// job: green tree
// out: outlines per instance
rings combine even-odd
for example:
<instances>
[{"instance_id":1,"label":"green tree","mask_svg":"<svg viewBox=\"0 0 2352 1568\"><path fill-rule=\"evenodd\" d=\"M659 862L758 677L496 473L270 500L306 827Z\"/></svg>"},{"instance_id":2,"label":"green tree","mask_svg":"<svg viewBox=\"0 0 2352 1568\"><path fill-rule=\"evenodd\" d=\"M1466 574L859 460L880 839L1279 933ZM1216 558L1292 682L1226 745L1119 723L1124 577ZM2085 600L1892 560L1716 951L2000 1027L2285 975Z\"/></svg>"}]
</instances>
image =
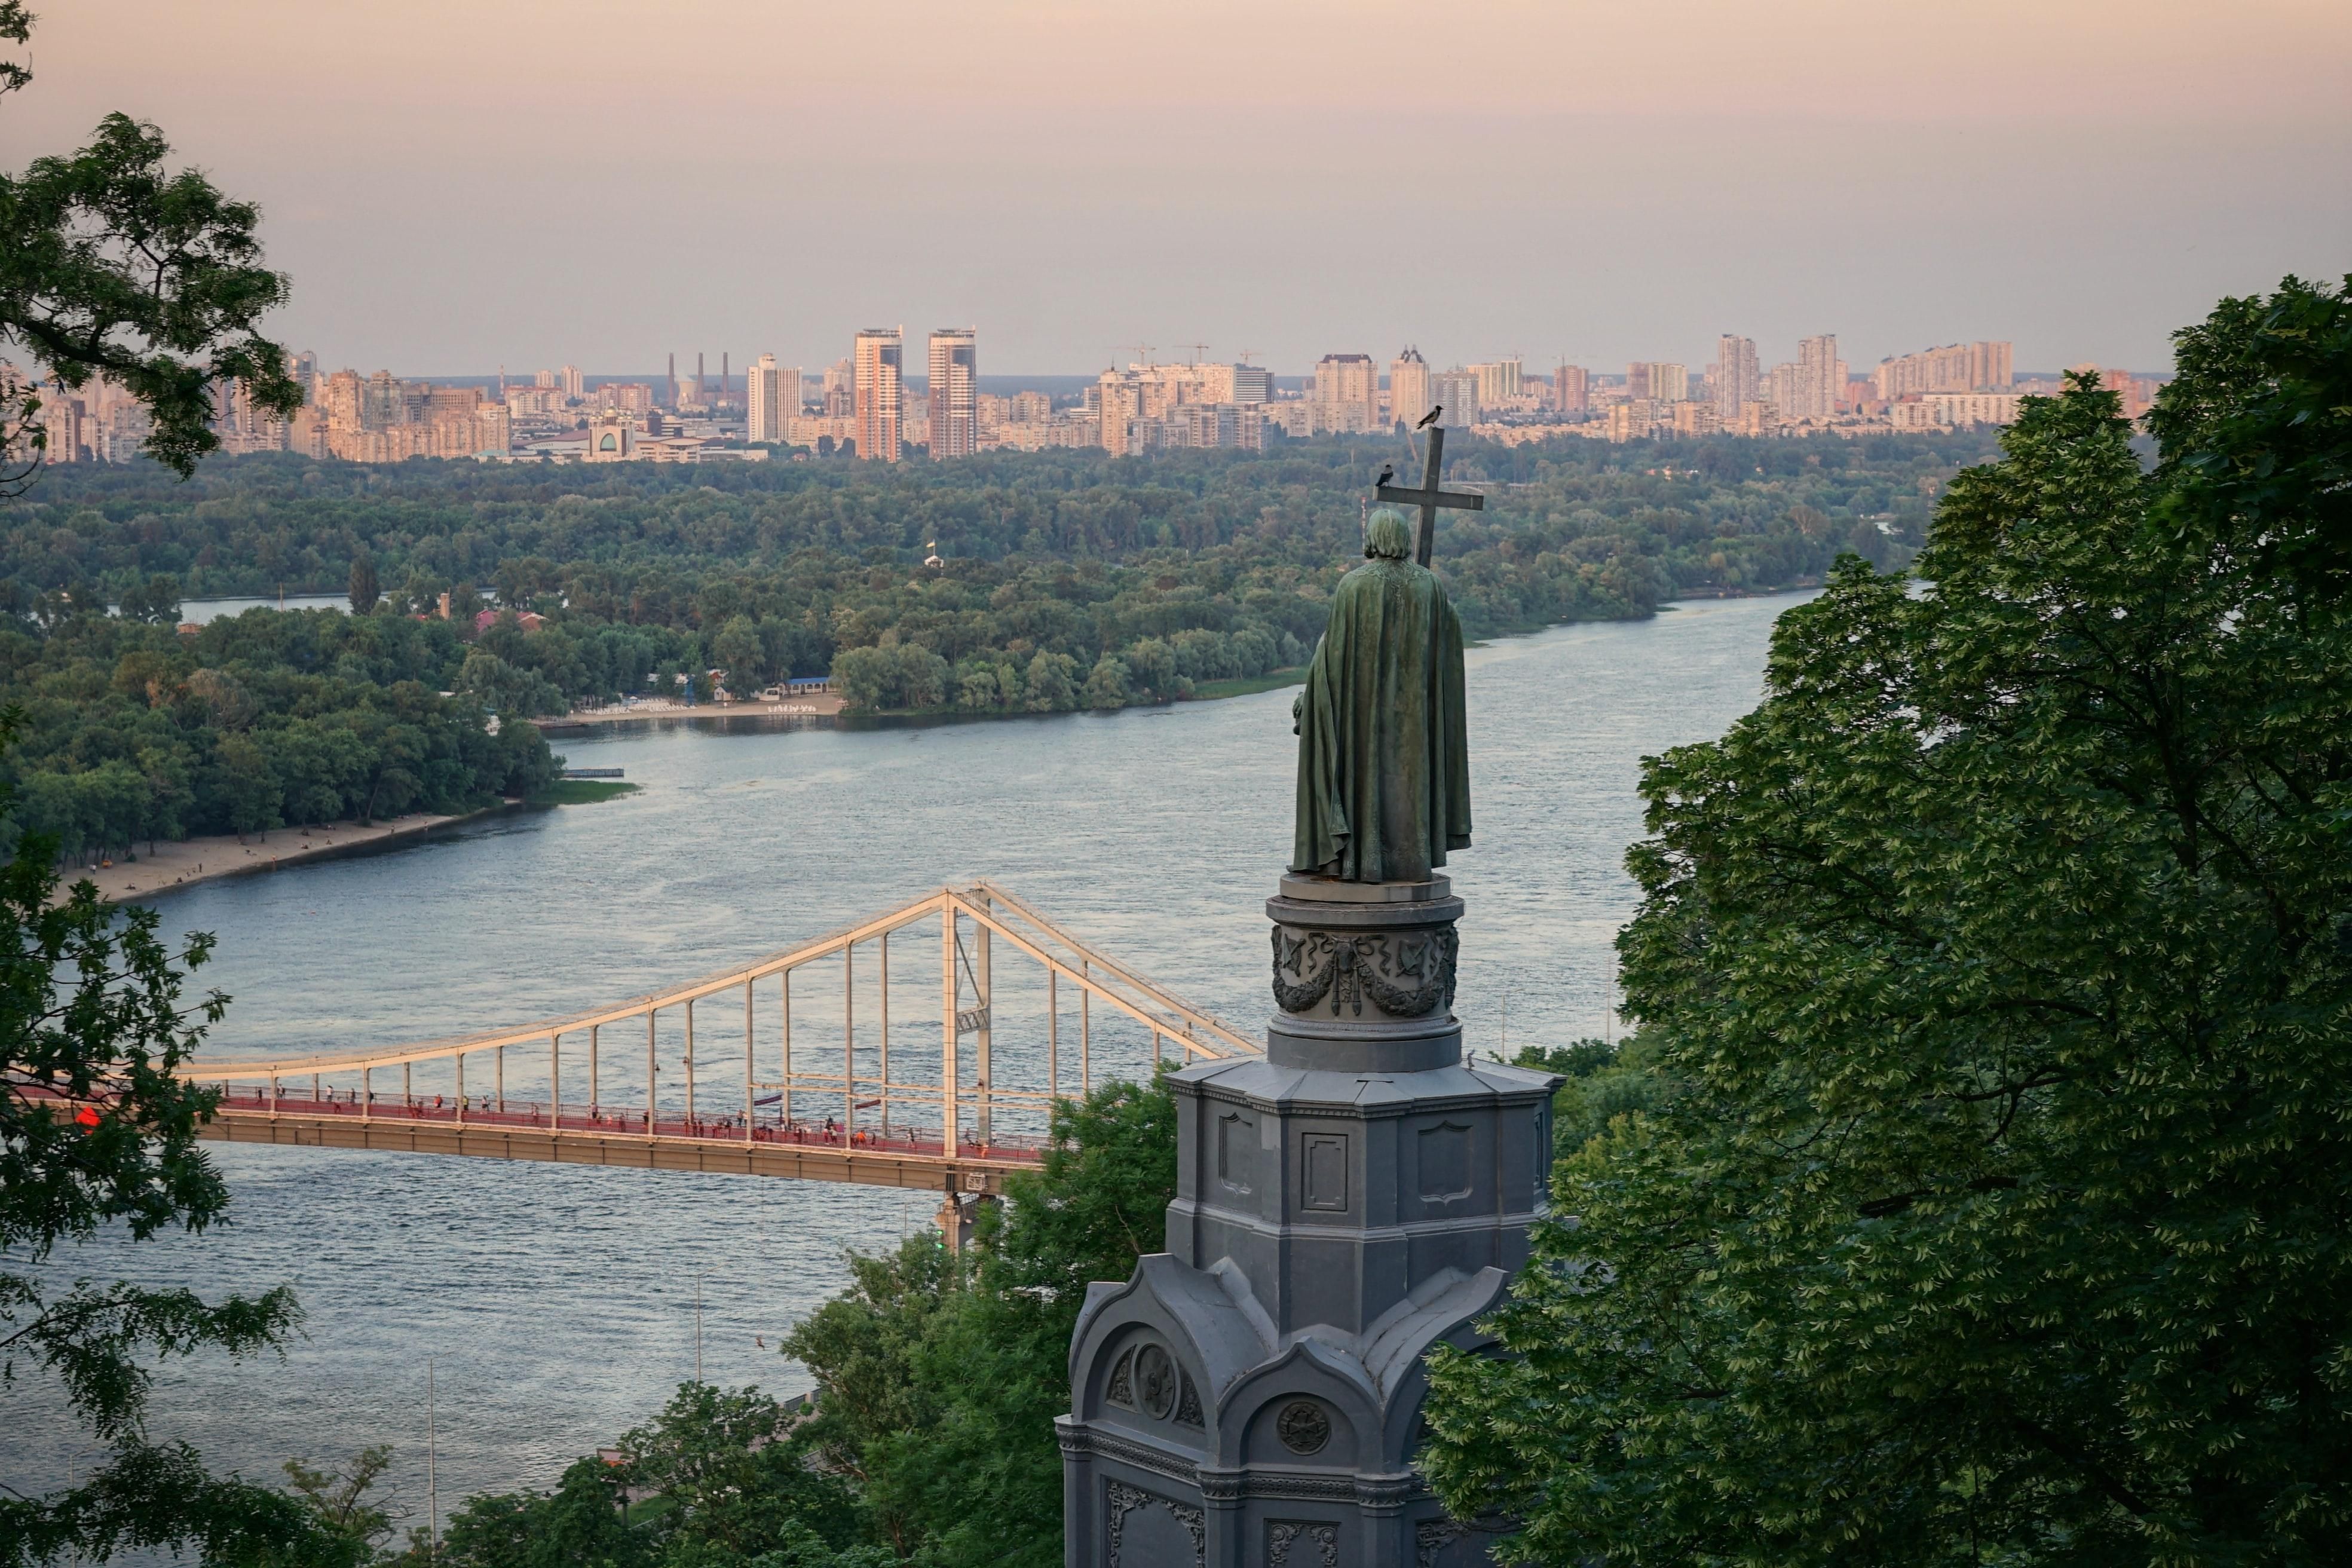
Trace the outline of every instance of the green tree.
<instances>
[{"instance_id":1,"label":"green tree","mask_svg":"<svg viewBox=\"0 0 2352 1568\"><path fill-rule=\"evenodd\" d=\"M719 668L725 671L725 685L738 700L754 697L769 681L768 652L757 624L750 616L737 615L725 621L711 642L712 655Z\"/></svg>"},{"instance_id":2,"label":"green tree","mask_svg":"<svg viewBox=\"0 0 2352 1568\"><path fill-rule=\"evenodd\" d=\"M1095 665L1085 684L1082 698L1088 707L1106 710L1122 707L1128 702L1129 696L1129 670L1124 662L1114 655L1103 654Z\"/></svg>"},{"instance_id":3,"label":"green tree","mask_svg":"<svg viewBox=\"0 0 2352 1568\"><path fill-rule=\"evenodd\" d=\"M124 591L120 605L120 613L127 618L160 625L175 625L180 618L181 593L177 580L169 574L157 574Z\"/></svg>"},{"instance_id":4,"label":"green tree","mask_svg":"<svg viewBox=\"0 0 2352 1568\"><path fill-rule=\"evenodd\" d=\"M1960 474L1941 508L1915 584L1853 561L1776 632L1763 705L1718 742L1673 751L1644 772L1652 834L1629 858L1645 900L1621 942L1628 998L1664 1085L1651 1110L1622 1118L1559 1170L1554 1222L1494 1325L1509 1357L1437 1357L1424 1463L1455 1513L1516 1515L1527 1561L1749 1564L2306 1563L2336 1559L2352 1531L2352 1158L2341 1068L2352 1040L2352 641L2342 527L2352 455L2352 302L2291 280L2270 300L2231 301L2180 339L2179 376L2159 399L2158 468L2145 474L2114 397L2080 377L2062 399L2029 401L1999 464Z\"/></svg>"},{"instance_id":5,"label":"green tree","mask_svg":"<svg viewBox=\"0 0 2352 1568\"><path fill-rule=\"evenodd\" d=\"M124 387L153 417L145 450L185 477L219 442L210 428L215 388L234 381L257 407L289 417L302 405L302 389L286 374L279 348L257 333L260 319L288 298L285 278L262 267L256 206L227 198L197 171L167 171L168 146L158 128L117 112L103 118L90 144L70 155L38 158L20 175L0 175L0 338L42 363L61 385L77 391L100 374ZM17 0L0 5L0 40L26 45L34 19ZM37 396L19 405L25 437L37 449L45 444ZM32 77L21 62L0 64L0 97L26 86Z\"/></svg>"},{"instance_id":6,"label":"green tree","mask_svg":"<svg viewBox=\"0 0 2352 1568\"><path fill-rule=\"evenodd\" d=\"M820 1460L853 1479L881 1541L945 1568L1045 1568L1061 1561L1061 1463L1052 1419L1068 1408L1067 1349L1089 1283L1128 1279L1139 1256L1163 1248L1165 1212L1176 1191L1174 1099L1163 1078L1148 1086L1113 1082L1054 1112L1051 1139L1038 1171L1011 1177L1002 1208L982 1208L971 1256L950 1257L932 1233L908 1239L893 1257L852 1259L855 1287L806 1319L783 1348L808 1366L819 1384L817 1412L801 1431Z\"/></svg>"},{"instance_id":7,"label":"green tree","mask_svg":"<svg viewBox=\"0 0 2352 1568\"><path fill-rule=\"evenodd\" d=\"M930 1322L967 1284L964 1261L947 1251L935 1232L908 1237L894 1255L851 1257L852 1287L810 1313L783 1341L782 1351L807 1366L818 1384L818 1409L798 1437L830 1469L856 1484L880 1537L902 1555L910 1552L921 1538L921 1520L901 1491L890 1464L895 1438L932 1430L947 1391L922 1378L918 1357Z\"/></svg>"},{"instance_id":8,"label":"green tree","mask_svg":"<svg viewBox=\"0 0 2352 1568\"><path fill-rule=\"evenodd\" d=\"M1078 688L1076 661L1065 654L1043 650L1032 657L1025 677L1026 707L1033 711L1065 711L1076 706Z\"/></svg>"},{"instance_id":9,"label":"green tree","mask_svg":"<svg viewBox=\"0 0 2352 1568\"><path fill-rule=\"evenodd\" d=\"M109 907L86 881L55 902L54 845L28 835L0 871L0 1076L11 1091L0 1097L0 1258L13 1266L0 1272L0 1389L20 1393L35 1380L54 1390L110 1454L70 1489L38 1497L0 1492L0 1564L7 1568L132 1551L194 1552L208 1562L332 1562L333 1543L297 1499L210 1475L188 1446L150 1442L142 1423L153 1373L147 1362L213 1349L243 1355L282 1343L298 1323L298 1307L285 1289L208 1303L188 1290L82 1281L58 1292L19 1268L111 1225L142 1241L172 1227L198 1232L224 1217L226 1191L194 1143L213 1094L175 1075L227 1005L217 991L184 1008L185 975L210 957L212 938L197 933L175 954L159 940L153 910ZM20 720L0 714L0 744L16 732Z\"/></svg>"},{"instance_id":10,"label":"green tree","mask_svg":"<svg viewBox=\"0 0 2352 1568\"><path fill-rule=\"evenodd\" d=\"M702 1384L686 1384L655 1421L626 1435L620 1447L633 1484L656 1491L676 1506L661 1518L666 1561L713 1564L747 1563L793 1535L795 1526L833 1545L847 1544L859 1523L849 1492L840 1478L809 1464L805 1447L790 1442L788 1414L779 1403L753 1387L728 1392Z\"/></svg>"},{"instance_id":11,"label":"green tree","mask_svg":"<svg viewBox=\"0 0 2352 1568\"><path fill-rule=\"evenodd\" d=\"M345 1468L332 1471L315 1468L295 1458L283 1464L289 1489L308 1511L318 1549L308 1554L302 1568L368 1568L383 1559L382 1545L393 1534L394 1520L384 1504L372 1495L377 1482L390 1464L393 1451L388 1446L374 1446L361 1449Z\"/></svg>"},{"instance_id":12,"label":"green tree","mask_svg":"<svg viewBox=\"0 0 2352 1568\"><path fill-rule=\"evenodd\" d=\"M280 785L266 751L247 734L234 733L222 736L215 750L215 761L207 783L208 793L222 804L230 826L238 837L282 826Z\"/></svg>"},{"instance_id":13,"label":"green tree","mask_svg":"<svg viewBox=\"0 0 2352 1568\"><path fill-rule=\"evenodd\" d=\"M382 596L382 591L375 567L371 560L362 555L352 561L348 578L347 593L352 614L358 616L369 615L373 611Z\"/></svg>"}]
</instances>

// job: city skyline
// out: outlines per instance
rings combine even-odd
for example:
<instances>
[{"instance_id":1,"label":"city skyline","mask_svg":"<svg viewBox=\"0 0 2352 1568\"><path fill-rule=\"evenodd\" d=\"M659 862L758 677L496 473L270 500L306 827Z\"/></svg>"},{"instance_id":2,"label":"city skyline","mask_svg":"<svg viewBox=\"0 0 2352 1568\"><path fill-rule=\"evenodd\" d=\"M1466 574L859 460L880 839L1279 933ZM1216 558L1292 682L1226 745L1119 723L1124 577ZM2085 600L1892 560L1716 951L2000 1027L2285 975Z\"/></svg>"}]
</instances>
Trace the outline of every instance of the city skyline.
<instances>
[{"instance_id":1,"label":"city skyline","mask_svg":"<svg viewBox=\"0 0 2352 1568\"><path fill-rule=\"evenodd\" d=\"M1086 374L1140 337L1202 335L1297 375L1337 342L1386 358L1408 342L1436 360L1519 353L1528 363L1706 363L1720 331L1752 336L1775 358L1799 339L1834 330L1858 363L1941 340L2013 339L2020 365L2165 365L2169 331L2289 272L2332 277L2352 247L2352 210L2295 195L2352 161L2344 96L2352 19L2341 7L2270 0L2220 15L2182 5L1986 5L1935 17L1822 3L1622 16L1597 6L1474 7L1434 20L1417 9L1009 5L979 16L884 5L785 17L735 5L646 17L600 5L329 14L247 0L197 10L131 0L45 20L38 86L9 110L27 145L75 145L113 108L156 121L184 160L260 204L268 258L295 285L272 331L346 362L448 374L562 359L643 374L677 342L745 342L804 363L868 321L979 321L995 374ZM1405 194L1465 244L1430 245L1383 216ZM1391 106L1400 91L1432 102L1422 130ZM1252 70L1219 69L1245 31ZM781 279L740 256L792 258Z\"/></svg>"}]
</instances>

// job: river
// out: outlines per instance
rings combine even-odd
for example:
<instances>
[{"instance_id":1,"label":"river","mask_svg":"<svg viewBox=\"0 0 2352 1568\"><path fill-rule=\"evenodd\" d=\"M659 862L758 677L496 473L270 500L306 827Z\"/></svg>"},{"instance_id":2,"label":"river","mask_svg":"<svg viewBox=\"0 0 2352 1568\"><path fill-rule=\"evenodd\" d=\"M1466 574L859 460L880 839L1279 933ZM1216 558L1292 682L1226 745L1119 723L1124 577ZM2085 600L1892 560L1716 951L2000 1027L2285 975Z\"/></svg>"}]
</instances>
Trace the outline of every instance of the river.
<instances>
[{"instance_id":1,"label":"river","mask_svg":"<svg viewBox=\"0 0 2352 1568\"><path fill-rule=\"evenodd\" d=\"M1263 908L1288 847L1293 752L1288 690L1170 708L914 728L770 730L729 734L682 726L561 742L574 766L623 767L642 792L605 805L504 814L421 843L176 892L158 901L167 932L215 931L219 953L198 978L235 998L213 1041L223 1053L271 1055L431 1037L570 1011L781 948L955 881L995 879L1098 948L1254 1033L1267 1017ZM166 1366L156 1384L151 1435L193 1441L213 1465L274 1480L287 1457L337 1463L365 1444L392 1443L396 1502L423 1523L426 1358L435 1363L440 1510L474 1490L549 1485L565 1464L651 1415L695 1368L698 1278L705 1378L797 1393L807 1378L773 1350L779 1335L845 1282L844 1248L881 1248L930 1218L924 1194L781 1181L327 1151L209 1145L234 1194L230 1222L201 1237L64 1249L47 1272L223 1290L292 1283L309 1313L303 1337L285 1352L237 1364L214 1355ZM1466 901L1458 1008L1475 1050L1601 1034L1612 983L1612 936L1634 906L1622 853L1640 832L1639 758L1720 732L1756 701L1770 625L1791 597L1685 604L1646 622L1563 627L1471 650L1468 673L1475 843L1448 868ZM26 1491L61 1483L89 1446L34 1383L9 1393L0 1476Z\"/></svg>"}]
</instances>

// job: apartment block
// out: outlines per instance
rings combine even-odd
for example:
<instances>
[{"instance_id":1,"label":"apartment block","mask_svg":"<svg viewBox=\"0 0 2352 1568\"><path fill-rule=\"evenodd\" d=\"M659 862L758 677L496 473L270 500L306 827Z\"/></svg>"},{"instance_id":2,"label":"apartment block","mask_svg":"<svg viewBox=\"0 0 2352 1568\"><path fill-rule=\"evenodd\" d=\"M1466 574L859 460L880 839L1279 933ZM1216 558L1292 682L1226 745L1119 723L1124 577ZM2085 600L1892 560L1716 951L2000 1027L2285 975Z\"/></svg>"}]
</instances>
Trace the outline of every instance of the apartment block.
<instances>
[{"instance_id":1,"label":"apartment block","mask_svg":"<svg viewBox=\"0 0 2352 1568\"><path fill-rule=\"evenodd\" d=\"M896 463L903 458L902 405L903 331L876 328L859 331L854 339L853 354L856 454L859 458Z\"/></svg>"},{"instance_id":2,"label":"apartment block","mask_svg":"<svg viewBox=\"0 0 2352 1568\"><path fill-rule=\"evenodd\" d=\"M929 335L928 372L929 451L934 460L970 456L978 449L976 329L937 329Z\"/></svg>"},{"instance_id":3,"label":"apartment block","mask_svg":"<svg viewBox=\"0 0 2352 1568\"><path fill-rule=\"evenodd\" d=\"M1417 424L1433 402L1429 367L1416 347L1409 345L1390 363L1389 422L1391 426L1401 424L1409 426Z\"/></svg>"}]
</instances>

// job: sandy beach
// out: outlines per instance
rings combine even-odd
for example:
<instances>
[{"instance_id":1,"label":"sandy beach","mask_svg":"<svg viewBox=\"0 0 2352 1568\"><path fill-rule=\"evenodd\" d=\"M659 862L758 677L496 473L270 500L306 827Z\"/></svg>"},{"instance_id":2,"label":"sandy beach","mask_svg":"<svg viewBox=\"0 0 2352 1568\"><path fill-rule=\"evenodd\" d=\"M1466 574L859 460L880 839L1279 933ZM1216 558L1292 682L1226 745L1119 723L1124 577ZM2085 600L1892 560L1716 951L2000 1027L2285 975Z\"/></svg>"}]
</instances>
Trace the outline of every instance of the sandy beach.
<instances>
[{"instance_id":1,"label":"sandy beach","mask_svg":"<svg viewBox=\"0 0 2352 1568\"><path fill-rule=\"evenodd\" d=\"M242 843L234 835L195 838L174 843L158 841L151 857L141 844L138 860L91 868L72 866L63 873L59 892L82 879L91 880L108 901L124 901L205 880L266 870L340 851L420 834L461 818L455 816L415 814L366 824L344 822L251 835Z\"/></svg>"},{"instance_id":2,"label":"sandy beach","mask_svg":"<svg viewBox=\"0 0 2352 1568\"><path fill-rule=\"evenodd\" d=\"M574 710L560 717L541 718L531 721L544 729L557 730L581 726L647 721L689 719L709 720L772 716L836 716L842 710L842 700L836 693L824 693L776 702L764 701L693 704L661 699L639 700L631 705Z\"/></svg>"}]
</instances>

